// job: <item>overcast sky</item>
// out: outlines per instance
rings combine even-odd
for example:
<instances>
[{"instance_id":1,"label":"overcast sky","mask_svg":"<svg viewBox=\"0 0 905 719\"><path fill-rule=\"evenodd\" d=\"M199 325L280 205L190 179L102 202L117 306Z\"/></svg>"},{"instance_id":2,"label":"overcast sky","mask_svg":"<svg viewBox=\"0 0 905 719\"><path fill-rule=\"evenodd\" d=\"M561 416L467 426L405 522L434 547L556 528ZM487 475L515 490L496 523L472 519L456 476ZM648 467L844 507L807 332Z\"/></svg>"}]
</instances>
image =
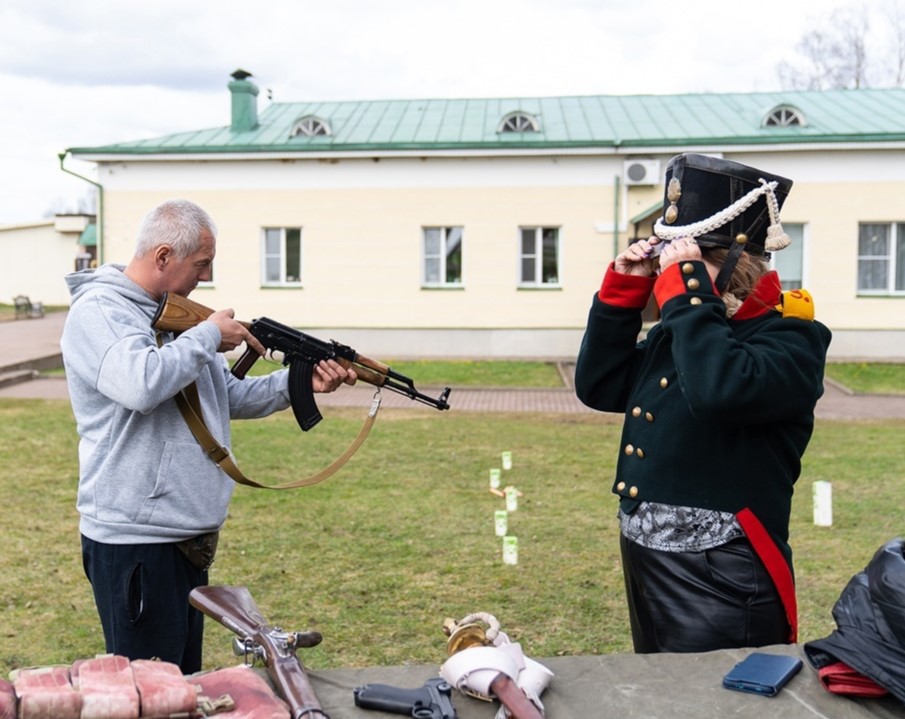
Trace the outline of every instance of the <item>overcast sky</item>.
<instances>
[{"instance_id":1,"label":"overcast sky","mask_svg":"<svg viewBox=\"0 0 905 719\"><path fill-rule=\"evenodd\" d=\"M435 0L152 0L143 3L124 0L1 0L0 11L0 154L3 164L0 197L0 225L36 221L68 201L70 208L91 186L60 171L58 154L69 147L92 146L230 124L229 75L239 67L252 73L260 88L259 109L264 110L268 88L276 101L345 100L766 91L780 89L776 65L793 54L798 41L833 7L852 4L851 0ZM94 167L67 161L67 166L86 174Z\"/></svg>"}]
</instances>

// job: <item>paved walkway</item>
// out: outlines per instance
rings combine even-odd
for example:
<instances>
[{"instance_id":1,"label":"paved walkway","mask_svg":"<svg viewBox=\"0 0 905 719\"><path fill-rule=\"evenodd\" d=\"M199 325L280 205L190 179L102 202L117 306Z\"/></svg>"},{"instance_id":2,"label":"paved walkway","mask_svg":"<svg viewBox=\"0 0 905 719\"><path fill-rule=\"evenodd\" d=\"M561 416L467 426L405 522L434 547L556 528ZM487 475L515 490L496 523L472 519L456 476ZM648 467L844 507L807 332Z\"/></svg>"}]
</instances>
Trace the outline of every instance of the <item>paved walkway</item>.
<instances>
[{"instance_id":1,"label":"paved walkway","mask_svg":"<svg viewBox=\"0 0 905 719\"><path fill-rule=\"evenodd\" d=\"M449 399L452 412L500 412L595 413L579 402L570 388L554 389L471 389L454 387ZM0 373L9 368L27 366L39 359L51 364L59 355L59 339L66 313L51 313L40 319L0 322ZM816 413L819 419L905 419L905 396L856 395L828 381L824 395L818 403ZM0 398L69 399L66 384L63 378L39 378L0 388ZM367 407L374 388L360 382L356 387L345 388L328 395L318 395L317 402L323 406ZM393 392L383 391L383 408L422 408L426 407ZM441 388L419 387L419 391L437 397Z\"/></svg>"}]
</instances>

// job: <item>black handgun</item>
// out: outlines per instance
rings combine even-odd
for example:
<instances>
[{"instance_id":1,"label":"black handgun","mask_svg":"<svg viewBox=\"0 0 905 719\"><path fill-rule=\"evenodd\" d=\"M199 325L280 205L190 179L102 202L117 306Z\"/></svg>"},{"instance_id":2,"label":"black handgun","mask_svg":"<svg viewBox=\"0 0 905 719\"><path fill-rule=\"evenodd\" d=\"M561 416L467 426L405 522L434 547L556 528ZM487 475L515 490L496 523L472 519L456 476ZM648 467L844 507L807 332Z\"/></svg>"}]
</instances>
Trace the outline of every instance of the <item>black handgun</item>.
<instances>
[{"instance_id":1,"label":"black handgun","mask_svg":"<svg viewBox=\"0 0 905 719\"><path fill-rule=\"evenodd\" d=\"M456 719L457 715L451 700L451 685L442 678L436 677L427 680L422 687L414 689L405 689L382 684L368 684L354 689L354 698L356 706L365 709L372 709L401 714L418 719Z\"/></svg>"}]
</instances>

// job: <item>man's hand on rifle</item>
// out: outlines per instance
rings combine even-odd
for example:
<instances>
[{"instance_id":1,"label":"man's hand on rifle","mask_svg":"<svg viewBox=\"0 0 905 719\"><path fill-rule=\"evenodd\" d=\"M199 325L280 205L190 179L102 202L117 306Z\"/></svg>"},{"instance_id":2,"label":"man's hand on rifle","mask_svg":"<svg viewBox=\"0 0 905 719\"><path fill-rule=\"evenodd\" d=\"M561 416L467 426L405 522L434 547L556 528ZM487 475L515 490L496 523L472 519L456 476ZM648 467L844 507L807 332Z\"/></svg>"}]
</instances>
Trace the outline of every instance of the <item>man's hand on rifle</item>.
<instances>
[{"instance_id":1,"label":"man's hand on rifle","mask_svg":"<svg viewBox=\"0 0 905 719\"><path fill-rule=\"evenodd\" d=\"M312 375L312 388L315 393L327 393L335 391L342 384L354 385L357 380L357 374L351 367L347 369L334 360L330 359L321 361L315 365Z\"/></svg>"},{"instance_id":2,"label":"man's hand on rifle","mask_svg":"<svg viewBox=\"0 0 905 719\"><path fill-rule=\"evenodd\" d=\"M264 355L265 349L258 339L254 337L244 324L234 319L234 310L230 308L214 312L206 318L218 326L221 333L221 341L218 351L223 352L231 351L245 342L260 355Z\"/></svg>"}]
</instances>

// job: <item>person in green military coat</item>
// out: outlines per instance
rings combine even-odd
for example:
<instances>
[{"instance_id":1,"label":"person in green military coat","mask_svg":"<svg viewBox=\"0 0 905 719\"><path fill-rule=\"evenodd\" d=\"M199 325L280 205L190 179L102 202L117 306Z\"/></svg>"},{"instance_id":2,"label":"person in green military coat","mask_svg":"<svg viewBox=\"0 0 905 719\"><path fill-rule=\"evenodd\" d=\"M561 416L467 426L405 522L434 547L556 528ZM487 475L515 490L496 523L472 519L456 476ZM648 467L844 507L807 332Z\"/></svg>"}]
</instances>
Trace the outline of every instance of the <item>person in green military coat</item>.
<instances>
[{"instance_id":1,"label":"person in green military coat","mask_svg":"<svg viewBox=\"0 0 905 719\"><path fill-rule=\"evenodd\" d=\"M814 408L823 391L823 374L831 332L814 318L812 297L804 290L783 292L777 273L769 268L769 254L789 244L778 217L792 181L735 162L688 153L673 158L667 166L664 211L650 239L637 241L615 258L594 297L576 365L575 387L581 402L596 410L626 414L612 491L619 496L620 546L635 652L692 652L796 642L797 614L788 527L793 490L814 425ZM642 314L652 292L660 311L660 320L640 341Z\"/></svg>"}]
</instances>

